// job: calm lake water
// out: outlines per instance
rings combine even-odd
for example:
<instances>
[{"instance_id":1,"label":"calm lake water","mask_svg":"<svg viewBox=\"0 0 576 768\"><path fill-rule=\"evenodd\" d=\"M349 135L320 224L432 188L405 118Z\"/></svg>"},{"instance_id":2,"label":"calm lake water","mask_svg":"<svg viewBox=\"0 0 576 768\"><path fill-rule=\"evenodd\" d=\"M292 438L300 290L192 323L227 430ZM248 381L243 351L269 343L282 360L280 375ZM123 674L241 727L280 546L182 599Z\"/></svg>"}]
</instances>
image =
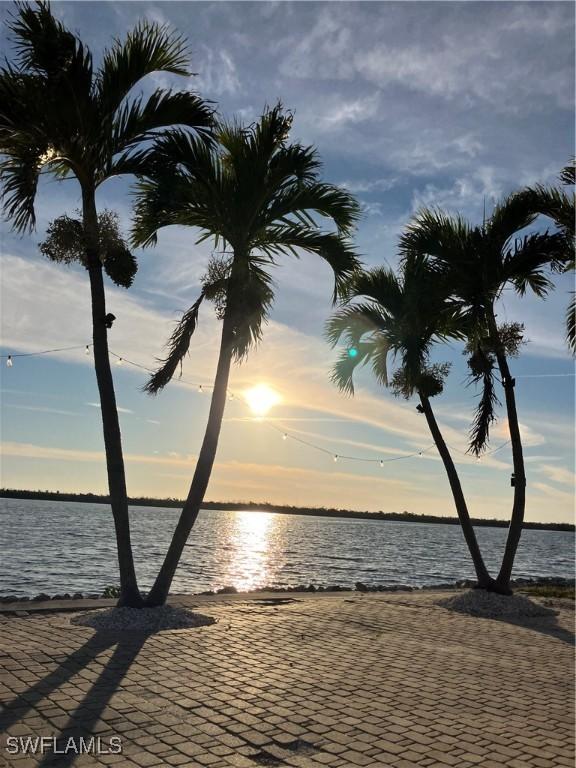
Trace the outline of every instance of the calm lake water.
<instances>
[{"instance_id":1,"label":"calm lake water","mask_svg":"<svg viewBox=\"0 0 576 768\"><path fill-rule=\"evenodd\" d=\"M173 584L174 592L190 593L232 585L242 590L263 586L284 586L305 584L353 586L358 581L373 585L405 584L419 586L474 577L459 526L293 516L249 511L203 511L197 520ZM0 499L0 521L2 533L2 553L0 567L0 594L32 596L40 592L101 592L105 586L118 583L115 546L111 513L105 505L80 503ZM523 534L514 572L515 577L574 576L574 535L570 532L527 530ZM142 589L150 587L160 565L179 514L179 509L133 507L131 513L135 556ZM491 570L498 567L507 529L481 527L476 532Z\"/></svg>"}]
</instances>

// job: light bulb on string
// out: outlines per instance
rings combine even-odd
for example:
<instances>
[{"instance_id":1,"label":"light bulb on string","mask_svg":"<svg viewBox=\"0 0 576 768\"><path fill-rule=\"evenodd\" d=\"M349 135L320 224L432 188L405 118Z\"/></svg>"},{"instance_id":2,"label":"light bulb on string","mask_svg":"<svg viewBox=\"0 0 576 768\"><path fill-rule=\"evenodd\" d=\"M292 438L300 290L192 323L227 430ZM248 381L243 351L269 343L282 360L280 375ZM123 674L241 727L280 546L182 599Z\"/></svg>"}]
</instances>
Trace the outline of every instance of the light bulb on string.
<instances>
[{"instance_id":1,"label":"light bulb on string","mask_svg":"<svg viewBox=\"0 0 576 768\"><path fill-rule=\"evenodd\" d=\"M380 460L379 463L380 467L383 467L384 465L384 464L383 460Z\"/></svg>"},{"instance_id":2,"label":"light bulb on string","mask_svg":"<svg viewBox=\"0 0 576 768\"><path fill-rule=\"evenodd\" d=\"M203 392L203 388L201 384L198 386L198 390L197 390L199 394L202 394Z\"/></svg>"},{"instance_id":3,"label":"light bulb on string","mask_svg":"<svg viewBox=\"0 0 576 768\"><path fill-rule=\"evenodd\" d=\"M89 345L86 345L85 350L85 354L87 357L90 353Z\"/></svg>"},{"instance_id":4,"label":"light bulb on string","mask_svg":"<svg viewBox=\"0 0 576 768\"><path fill-rule=\"evenodd\" d=\"M9 367L13 367L13 362L11 354L10 356L9 354L6 362L6 366Z\"/></svg>"},{"instance_id":5,"label":"light bulb on string","mask_svg":"<svg viewBox=\"0 0 576 768\"><path fill-rule=\"evenodd\" d=\"M284 433L282 436L282 438L284 441L287 440L288 435L286 434L288 433Z\"/></svg>"},{"instance_id":6,"label":"light bulb on string","mask_svg":"<svg viewBox=\"0 0 576 768\"><path fill-rule=\"evenodd\" d=\"M117 358L116 363L117 366L121 366L123 363L123 359L124 358L121 357Z\"/></svg>"},{"instance_id":7,"label":"light bulb on string","mask_svg":"<svg viewBox=\"0 0 576 768\"><path fill-rule=\"evenodd\" d=\"M333 460L335 463L338 462L338 458L339 458L337 454L336 453L333 457Z\"/></svg>"}]
</instances>

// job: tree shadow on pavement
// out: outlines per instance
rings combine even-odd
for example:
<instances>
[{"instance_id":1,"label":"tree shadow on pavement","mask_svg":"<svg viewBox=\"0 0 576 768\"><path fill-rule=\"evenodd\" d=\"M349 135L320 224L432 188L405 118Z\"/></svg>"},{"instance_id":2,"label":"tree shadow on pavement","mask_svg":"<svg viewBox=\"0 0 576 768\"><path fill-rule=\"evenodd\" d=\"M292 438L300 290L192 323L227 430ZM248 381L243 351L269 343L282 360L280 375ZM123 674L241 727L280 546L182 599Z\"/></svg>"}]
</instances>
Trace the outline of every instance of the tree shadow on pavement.
<instances>
[{"instance_id":1,"label":"tree shadow on pavement","mask_svg":"<svg viewBox=\"0 0 576 768\"><path fill-rule=\"evenodd\" d=\"M115 646L114 651L76 709L68 715L68 722L56 738L56 745L60 753L46 752L38 764L39 768L56 765L65 767L73 764L77 756L74 748L64 753L65 746L73 737L76 750L79 746L81 736L86 742L94 735L95 726L114 693L119 689L122 681L151 633L122 631L124 632L97 632L79 648L68 656L58 667L6 705L0 715L0 733L4 733L23 718L41 702L87 667L103 652ZM41 735L53 736L55 732ZM105 747L106 738L101 741Z\"/></svg>"},{"instance_id":2,"label":"tree shadow on pavement","mask_svg":"<svg viewBox=\"0 0 576 768\"><path fill-rule=\"evenodd\" d=\"M501 617L496 620L518 626L556 638L570 645L575 645L575 636L573 632L561 626L558 621L557 611L551 610L550 614L533 617Z\"/></svg>"}]
</instances>

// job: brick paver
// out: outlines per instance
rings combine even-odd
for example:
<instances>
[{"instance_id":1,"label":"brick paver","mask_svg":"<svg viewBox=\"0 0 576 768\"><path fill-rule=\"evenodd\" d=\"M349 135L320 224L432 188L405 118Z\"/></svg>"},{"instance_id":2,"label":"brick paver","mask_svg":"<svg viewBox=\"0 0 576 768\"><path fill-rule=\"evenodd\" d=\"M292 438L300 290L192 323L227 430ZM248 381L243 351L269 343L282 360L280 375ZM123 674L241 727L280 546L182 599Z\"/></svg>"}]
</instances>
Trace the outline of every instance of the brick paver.
<instances>
[{"instance_id":1,"label":"brick paver","mask_svg":"<svg viewBox=\"0 0 576 768\"><path fill-rule=\"evenodd\" d=\"M572 646L573 611L561 609L557 616L510 623L456 615L434 605L434 593L350 594L342 596L296 596L286 603L228 597L184 600L219 620L213 626L145 635L133 633L99 633L69 624L70 613L0 617L1 711L0 767L111 765L117 768L155 768L159 766L257 767L261 766L419 768L550 768L573 765ZM105 750L113 736L121 738L122 754L52 754L49 744L44 755L9 755L9 737L38 737L56 737L61 752L72 736L77 749L80 737L96 737Z\"/></svg>"}]
</instances>

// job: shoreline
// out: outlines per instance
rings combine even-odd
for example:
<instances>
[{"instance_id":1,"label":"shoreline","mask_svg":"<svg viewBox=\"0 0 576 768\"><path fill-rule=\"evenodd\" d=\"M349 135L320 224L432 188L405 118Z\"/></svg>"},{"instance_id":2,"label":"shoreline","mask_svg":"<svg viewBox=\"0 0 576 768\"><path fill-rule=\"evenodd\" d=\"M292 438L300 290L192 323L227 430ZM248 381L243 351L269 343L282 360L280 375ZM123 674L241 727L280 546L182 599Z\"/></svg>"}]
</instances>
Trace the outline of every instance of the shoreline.
<instances>
[{"instance_id":1,"label":"shoreline","mask_svg":"<svg viewBox=\"0 0 576 768\"><path fill-rule=\"evenodd\" d=\"M202 504L202 511L238 511L261 512L286 515L367 520L378 522L396 522L453 525L460 525L458 517L428 515L406 512L375 512L330 508L314 508L272 504L267 502L214 502L208 501ZM84 493L79 494L44 491L32 491L1 488L0 498L23 500L56 501L67 503L86 503L106 505L110 503L107 495ZM184 502L178 499L159 499L143 497L133 497L128 499L128 505L158 508L181 508ZM527 530L576 531L576 525L569 523L524 522L523 528ZM472 518L472 524L477 527L507 528L510 520Z\"/></svg>"},{"instance_id":2,"label":"shoreline","mask_svg":"<svg viewBox=\"0 0 576 768\"><path fill-rule=\"evenodd\" d=\"M334 585L326 586L313 584L278 587L266 585L242 592L233 586L225 586L218 589L192 593L174 593L171 598L187 598L229 596L256 596L264 594L281 594L304 593L314 594L339 593L380 593L444 591L475 588L476 581L472 579L460 579L456 581L419 586L403 584L391 585L373 585L357 582L354 586ZM42 592L34 596L0 595L0 612L11 609L12 604L30 604L73 601L115 600L116 596L106 589L101 593L93 593L82 592L50 594ZM574 588L575 579L563 577L538 577L536 578L519 578L510 582L514 592L526 589L537 589L556 588L569 590Z\"/></svg>"}]
</instances>

